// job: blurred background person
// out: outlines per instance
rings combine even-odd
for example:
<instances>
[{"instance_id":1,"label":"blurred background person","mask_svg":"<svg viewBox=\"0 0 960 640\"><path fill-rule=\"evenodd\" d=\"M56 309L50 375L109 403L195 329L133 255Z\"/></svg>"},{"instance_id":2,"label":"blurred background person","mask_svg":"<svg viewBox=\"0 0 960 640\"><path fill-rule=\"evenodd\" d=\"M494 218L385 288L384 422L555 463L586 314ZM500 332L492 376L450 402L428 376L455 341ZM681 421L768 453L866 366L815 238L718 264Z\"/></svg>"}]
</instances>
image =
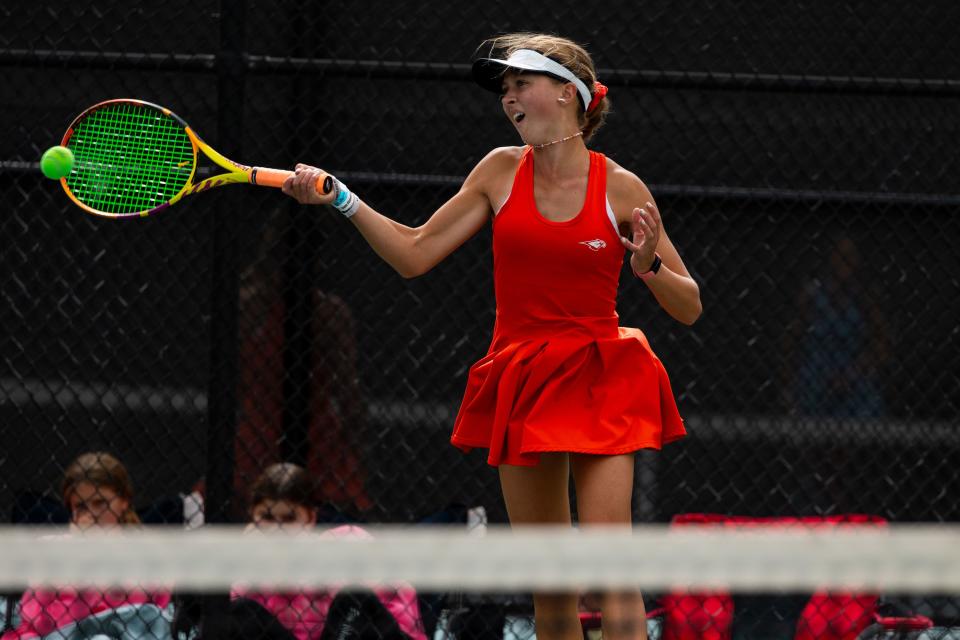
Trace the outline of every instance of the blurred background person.
<instances>
[{"instance_id":1,"label":"blurred background person","mask_svg":"<svg viewBox=\"0 0 960 640\"><path fill-rule=\"evenodd\" d=\"M138 606L153 605L161 610L170 604L170 595L166 592L150 592L138 587L130 589L78 589L66 586L29 589L22 595L19 605L19 625L2 636L2 640L11 640L45 636L70 625L121 607L127 611L124 621L129 633L135 635L138 625L155 624L159 617L138 614ZM82 454L72 461L65 470L61 486L63 500L70 513L70 532L75 535L94 530L120 531L123 527L140 526L140 521L133 507L134 492L128 471L116 457L107 452L97 451Z\"/></svg>"},{"instance_id":2,"label":"blurred background person","mask_svg":"<svg viewBox=\"0 0 960 640\"><path fill-rule=\"evenodd\" d=\"M299 640L321 638L329 620L337 626L351 625L352 632L365 637L368 632L378 637L397 637L398 633L415 640L426 640L415 590L408 584L364 590L352 590L348 593L340 593L336 590L303 590L292 592L263 592L249 591L241 587L234 589L232 596L254 601L270 611ZM313 530L317 523L317 508L312 498L315 485L309 473L302 467L289 463L277 463L266 468L253 484L250 499L248 531L269 531L281 529L292 534ZM326 531L321 535L369 538L370 534L357 526L343 525Z\"/></svg>"},{"instance_id":3,"label":"blurred background person","mask_svg":"<svg viewBox=\"0 0 960 640\"><path fill-rule=\"evenodd\" d=\"M357 371L357 349L354 322L350 308L339 296L312 287L307 298L309 324L305 327L297 326L297 331L306 331L308 350L296 356L309 359L306 379L295 376L286 353L292 341L303 336L289 335L287 287L285 275L288 249L281 231L284 221L278 210L268 218L255 260L242 272L240 294L240 363L239 400L241 409L235 442L235 493L241 505L266 460L286 459L301 462L314 479L319 521L337 521L335 514L350 514L342 520L356 520L374 505L365 488L366 475L358 445L364 426L361 391ZM306 398L300 408L309 415L294 417L305 424L305 432L290 433L291 385L301 385L293 392Z\"/></svg>"},{"instance_id":4,"label":"blurred background person","mask_svg":"<svg viewBox=\"0 0 960 640\"><path fill-rule=\"evenodd\" d=\"M878 417L886 412L881 382L883 365L889 360L890 334L887 321L876 302L880 298L870 280L862 272L862 254L852 238L844 234L833 236L827 266L815 270L816 276L805 283L797 301L798 311L789 324L785 338L784 385L789 410L807 416L850 418Z\"/></svg>"}]
</instances>

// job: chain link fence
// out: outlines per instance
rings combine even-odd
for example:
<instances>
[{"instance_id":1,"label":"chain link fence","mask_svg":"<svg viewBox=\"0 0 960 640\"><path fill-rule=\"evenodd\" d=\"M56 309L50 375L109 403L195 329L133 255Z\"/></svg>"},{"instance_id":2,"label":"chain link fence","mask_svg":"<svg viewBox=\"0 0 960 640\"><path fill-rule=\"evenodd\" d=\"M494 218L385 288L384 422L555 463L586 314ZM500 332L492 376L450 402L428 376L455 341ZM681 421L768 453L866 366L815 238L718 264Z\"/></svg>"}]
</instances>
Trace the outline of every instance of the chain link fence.
<instances>
[{"instance_id":1,"label":"chain link fence","mask_svg":"<svg viewBox=\"0 0 960 640\"><path fill-rule=\"evenodd\" d=\"M0 71L3 77L0 196L7 207L0 221L0 351L0 515L9 522L64 521L60 481L69 462L85 451L110 451L129 469L141 518L150 523L189 520L190 496L203 496L207 522L244 521L251 485L266 465L284 460L306 467L316 480L321 520L407 523L460 517L481 506L491 522L506 522L496 474L480 450L464 455L447 443L469 367L488 347L494 316L489 228L424 277L405 281L377 258L351 226L325 209L304 208L270 190L235 187L193 198L154 218L120 222L87 217L38 172L38 158L83 108L108 98L133 97L168 106L222 153L240 162L280 168L307 161L337 174L370 205L405 224L418 225L457 190L462 178L494 146L519 144L493 98L470 81L469 64L483 38L525 29L559 33L589 46L614 108L592 146L640 175L657 198L666 227L701 288L705 314L691 329L671 321L625 270L618 304L623 326L641 326L668 370L690 436L658 454L638 453L635 520L661 523L691 511L761 516L872 514L894 521L960 521L960 332L960 253L956 252L960 118L960 5L942 0L918 5L867 2L609 3L589 10L581 3L413 3L172 0L163 4L100 1L5 3L0 7Z\"/></svg>"}]
</instances>

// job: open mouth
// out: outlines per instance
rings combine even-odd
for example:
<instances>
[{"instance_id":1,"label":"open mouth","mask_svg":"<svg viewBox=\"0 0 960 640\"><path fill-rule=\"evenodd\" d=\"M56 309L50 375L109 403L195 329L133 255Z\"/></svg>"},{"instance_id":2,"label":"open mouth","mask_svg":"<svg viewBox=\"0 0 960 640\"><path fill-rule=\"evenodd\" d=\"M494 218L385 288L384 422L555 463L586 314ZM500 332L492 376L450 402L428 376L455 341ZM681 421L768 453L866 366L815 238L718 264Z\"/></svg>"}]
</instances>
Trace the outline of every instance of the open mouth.
<instances>
[{"instance_id":1,"label":"open mouth","mask_svg":"<svg viewBox=\"0 0 960 640\"><path fill-rule=\"evenodd\" d=\"M520 123L525 117L525 113L521 112L518 112L513 115L513 119L515 123Z\"/></svg>"}]
</instances>

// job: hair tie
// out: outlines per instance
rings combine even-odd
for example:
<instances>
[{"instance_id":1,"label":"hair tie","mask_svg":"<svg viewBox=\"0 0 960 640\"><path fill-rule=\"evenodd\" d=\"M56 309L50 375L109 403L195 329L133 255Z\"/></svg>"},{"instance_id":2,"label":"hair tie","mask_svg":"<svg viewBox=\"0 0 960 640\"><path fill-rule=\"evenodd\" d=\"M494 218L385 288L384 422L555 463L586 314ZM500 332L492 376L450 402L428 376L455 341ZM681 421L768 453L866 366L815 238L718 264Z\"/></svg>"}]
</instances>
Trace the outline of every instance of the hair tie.
<instances>
[{"instance_id":1,"label":"hair tie","mask_svg":"<svg viewBox=\"0 0 960 640\"><path fill-rule=\"evenodd\" d=\"M609 88L598 81L594 81L594 91L592 99L587 109L587 112L592 111L607 94Z\"/></svg>"}]
</instances>

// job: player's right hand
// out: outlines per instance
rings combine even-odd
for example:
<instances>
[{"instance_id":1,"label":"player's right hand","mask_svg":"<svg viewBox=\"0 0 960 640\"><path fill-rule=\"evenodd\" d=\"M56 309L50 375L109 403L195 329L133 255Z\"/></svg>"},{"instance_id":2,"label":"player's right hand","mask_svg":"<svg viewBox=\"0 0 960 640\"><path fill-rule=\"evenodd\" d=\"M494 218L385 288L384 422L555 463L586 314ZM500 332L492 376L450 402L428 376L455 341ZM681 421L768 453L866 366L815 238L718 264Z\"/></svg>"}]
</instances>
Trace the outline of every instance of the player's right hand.
<instances>
[{"instance_id":1,"label":"player's right hand","mask_svg":"<svg viewBox=\"0 0 960 640\"><path fill-rule=\"evenodd\" d=\"M334 193L322 194L317 189L318 180L328 174L315 167L303 164L297 164L294 171L294 175L286 179L282 186L282 192L292 197L302 204L316 205L321 204L330 204L334 198Z\"/></svg>"}]
</instances>

